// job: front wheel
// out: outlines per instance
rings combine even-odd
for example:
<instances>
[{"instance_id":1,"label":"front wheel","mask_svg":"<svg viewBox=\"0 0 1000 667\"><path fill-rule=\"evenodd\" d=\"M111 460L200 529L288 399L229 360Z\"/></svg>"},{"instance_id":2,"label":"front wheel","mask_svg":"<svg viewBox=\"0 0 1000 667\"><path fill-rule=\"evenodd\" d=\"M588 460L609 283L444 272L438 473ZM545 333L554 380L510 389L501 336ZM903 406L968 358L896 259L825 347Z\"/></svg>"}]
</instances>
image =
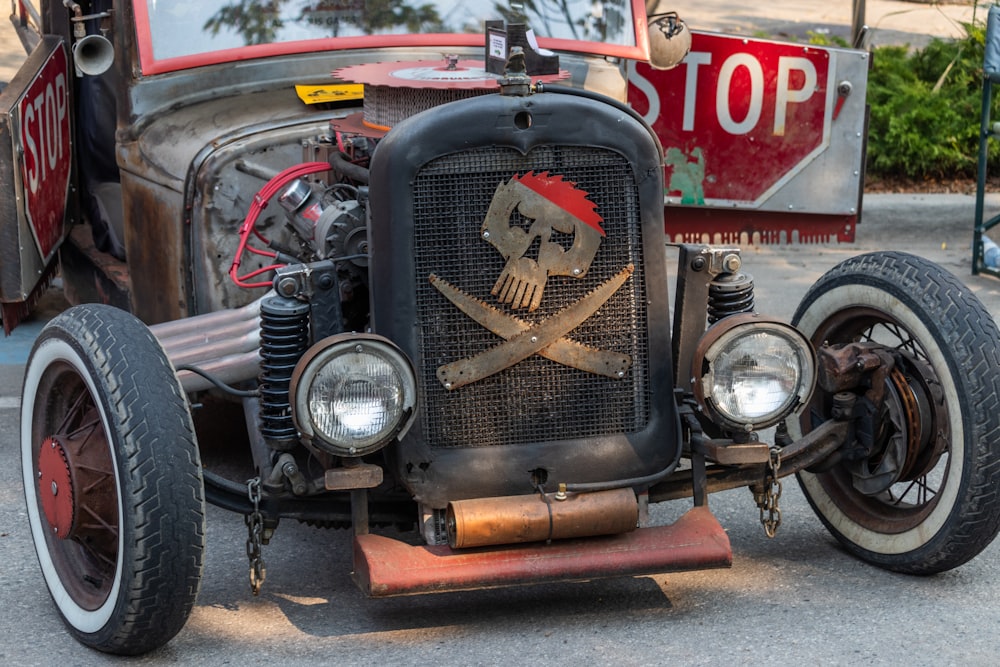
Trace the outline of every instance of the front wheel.
<instances>
[{"instance_id":1,"label":"front wheel","mask_svg":"<svg viewBox=\"0 0 1000 667\"><path fill-rule=\"evenodd\" d=\"M884 382L884 400L874 418L872 450L862 460L844 461L821 473L800 472L799 481L809 502L830 532L853 554L880 567L912 574L931 574L957 567L982 551L994 538L1000 528L1000 334L991 315L965 285L935 264L905 253L879 252L852 258L833 268L808 291L792 320L815 345L873 341L892 349L897 364ZM830 417L831 396L818 390L795 426L806 431Z\"/></svg>"},{"instance_id":2,"label":"front wheel","mask_svg":"<svg viewBox=\"0 0 1000 667\"><path fill-rule=\"evenodd\" d=\"M199 587L204 551L204 497L199 456L191 418L181 387L160 345L145 326L129 314L106 306L86 305L70 309L52 320L39 335L27 362L21 406L21 458L26 505L33 541L46 585L66 626L83 643L102 652L140 654L163 645L180 630L192 609Z\"/></svg>"}]
</instances>

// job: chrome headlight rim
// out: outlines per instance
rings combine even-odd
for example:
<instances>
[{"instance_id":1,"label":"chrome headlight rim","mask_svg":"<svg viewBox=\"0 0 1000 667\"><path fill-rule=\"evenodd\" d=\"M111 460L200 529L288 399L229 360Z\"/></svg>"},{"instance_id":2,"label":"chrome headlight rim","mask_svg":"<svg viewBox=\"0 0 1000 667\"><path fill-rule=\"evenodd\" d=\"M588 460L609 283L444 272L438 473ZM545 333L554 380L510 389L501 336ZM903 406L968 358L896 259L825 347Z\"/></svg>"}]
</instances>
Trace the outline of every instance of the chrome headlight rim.
<instances>
[{"instance_id":1,"label":"chrome headlight rim","mask_svg":"<svg viewBox=\"0 0 1000 667\"><path fill-rule=\"evenodd\" d=\"M761 316L754 313L745 313L726 317L709 327L699 342L692 361L692 377L695 396L699 404L712 421L731 431L753 432L774 426L798 410L810 400L815 386L817 374L817 363L815 351L810 341L793 326L780 320ZM740 415L726 409L726 401L721 401L712 388L716 371L716 364L724 353L732 349L746 338L762 334L772 336L786 343L797 368L794 388L789 391L779 406L763 414L755 415Z\"/></svg>"},{"instance_id":2,"label":"chrome headlight rim","mask_svg":"<svg viewBox=\"0 0 1000 667\"><path fill-rule=\"evenodd\" d=\"M376 451L405 435L416 419L417 385L416 376L411 362L395 343L380 335L351 333L333 335L314 344L296 364L289 387L292 420L304 440L324 452L345 457L361 457ZM339 439L326 432L316 424L309 401L320 374L334 363L350 355L367 355L377 357L392 367L398 380L399 399L397 417L363 438Z\"/></svg>"}]
</instances>

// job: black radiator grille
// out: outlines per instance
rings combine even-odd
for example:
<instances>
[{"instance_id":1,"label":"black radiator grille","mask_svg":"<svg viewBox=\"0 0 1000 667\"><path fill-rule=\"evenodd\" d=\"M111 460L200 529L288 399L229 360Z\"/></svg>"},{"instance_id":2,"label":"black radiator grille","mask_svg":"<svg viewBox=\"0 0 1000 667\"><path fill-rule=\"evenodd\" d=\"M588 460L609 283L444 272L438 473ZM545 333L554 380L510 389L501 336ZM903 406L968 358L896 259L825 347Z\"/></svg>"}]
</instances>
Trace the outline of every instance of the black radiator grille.
<instances>
[{"instance_id":1,"label":"black radiator grille","mask_svg":"<svg viewBox=\"0 0 1000 667\"><path fill-rule=\"evenodd\" d=\"M414 182L414 246L420 381L425 399L424 433L433 447L477 447L586 438L641 431L648 423L650 408L649 351L646 336L647 309L637 186L627 160L616 152L588 147L549 146L535 149L525 156L511 149L485 148L448 155L426 164ZM482 222L498 185L533 171L558 175L578 185L596 205L606 234L586 277L549 276L539 310L529 314L525 309L514 311L489 294L506 263L501 254L480 236ZM609 379L554 362L536 354L490 377L449 392L435 376L439 366L475 355L502 342L500 338L466 316L430 284L428 277L434 273L472 296L530 323L538 322L577 300L631 263L636 269L632 276L596 313L567 335L571 339L589 346L632 356L632 365L622 379ZM515 211L510 220L526 230L532 223ZM565 249L573 243L571 233L560 239Z\"/></svg>"}]
</instances>

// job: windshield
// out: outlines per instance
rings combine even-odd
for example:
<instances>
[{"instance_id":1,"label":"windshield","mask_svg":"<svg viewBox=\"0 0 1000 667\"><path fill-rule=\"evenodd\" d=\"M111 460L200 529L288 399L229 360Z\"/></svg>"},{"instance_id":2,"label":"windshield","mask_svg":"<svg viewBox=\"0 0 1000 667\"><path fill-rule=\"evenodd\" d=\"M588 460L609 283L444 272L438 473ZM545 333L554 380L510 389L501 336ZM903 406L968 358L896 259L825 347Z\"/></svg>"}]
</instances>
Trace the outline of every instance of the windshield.
<instances>
[{"instance_id":1,"label":"windshield","mask_svg":"<svg viewBox=\"0 0 1000 667\"><path fill-rule=\"evenodd\" d=\"M643 16L642 0L439 0L435 2L395 0L147 0L136 3L136 20L143 70L147 74L206 64L273 55L335 49L392 46L473 46L484 44L484 21L500 19L529 25L543 47L613 56L645 58L645 26L634 19Z\"/></svg>"}]
</instances>

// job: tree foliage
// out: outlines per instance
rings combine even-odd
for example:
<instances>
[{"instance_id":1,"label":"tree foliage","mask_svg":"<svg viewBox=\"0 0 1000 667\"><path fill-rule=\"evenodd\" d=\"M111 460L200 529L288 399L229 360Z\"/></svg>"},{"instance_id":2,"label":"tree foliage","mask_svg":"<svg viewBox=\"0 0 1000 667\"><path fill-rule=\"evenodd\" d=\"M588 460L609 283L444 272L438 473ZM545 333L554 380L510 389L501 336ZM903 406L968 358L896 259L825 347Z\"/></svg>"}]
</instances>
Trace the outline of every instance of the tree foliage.
<instances>
[{"instance_id":1,"label":"tree foliage","mask_svg":"<svg viewBox=\"0 0 1000 667\"><path fill-rule=\"evenodd\" d=\"M228 30L242 36L245 45L267 44L277 40L279 31L285 26L282 16L290 0L236 0L220 8L203 26L212 36ZM403 26L411 33L432 32L440 28L441 21L434 4L410 4L402 0L368 0L352 15L347 11L330 25L331 36L337 36L340 21L355 26L367 34ZM293 21L308 21L310 16L339 8L338 4L320 0L314 2L300 3L299 14Z\"/></svg>"},{"instance_id":2,"label":"tree foliage","mask_svg":"<svg viewBox=\"0 0 1000 667\"><path fill-rule=\"evenodd\" d=\"M985 45L985 27L979 23L965 25L965 36L955 40L935 39L923 49L912 51L904 47L892 46L875 48L868 86L868 100L871 111L868 139L867 169L870 176L922 179L975 177L977 172L983 83L983 61ZM991 167L1000 166L1000 146L990 141L989 158Z\"/></svg>"}]
</instances>

